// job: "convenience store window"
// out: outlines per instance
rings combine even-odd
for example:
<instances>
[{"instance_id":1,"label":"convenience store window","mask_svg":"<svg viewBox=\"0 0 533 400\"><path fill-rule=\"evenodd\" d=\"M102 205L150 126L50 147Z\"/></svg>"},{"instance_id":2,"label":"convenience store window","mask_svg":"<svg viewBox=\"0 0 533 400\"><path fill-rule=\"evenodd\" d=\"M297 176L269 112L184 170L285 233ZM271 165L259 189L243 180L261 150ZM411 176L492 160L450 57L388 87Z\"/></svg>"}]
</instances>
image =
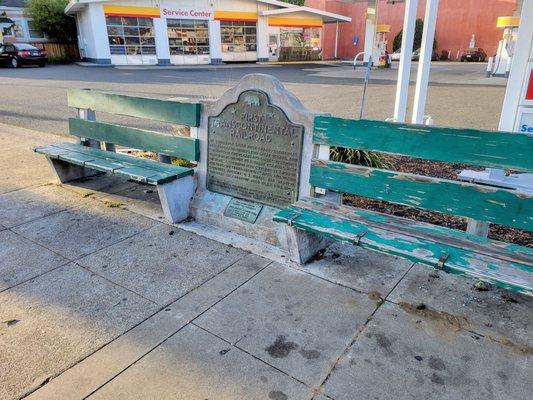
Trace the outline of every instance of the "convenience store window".
<instances>
[{"instance_id":1,"label":"convenience store window","mask_svg":"<svg viewBox=\"0 0 533 400\"><path fill-rule=\"evenodd\" d=\"M321 46L321 42L320 37L321 28L285 28L281 27L280 30L280 41L281 47L303 47L312 48L316 50L319 50Z\"/></svg>"},{"instance_id":2,"label":"convenience store window","mask_svg":"<svg viewBox=\"0 0 533 400\"><path fill-rule=\"evenodd\" d=\"M209 46L208 23L206 20L193 20L167 19L167 28L169 41L170 53L172 55L209 55Z\"/></svg>"},{"instance_id":3,"label":"convenience store window","mask_svg":"<svg viewBox=\"0 0 533 400\"><path fill-rule=\"evenodd\" d=\"M115 17L107 16L106 19L108 38L111 55L156 55L155 40L155 35L152 18L130 17Z\"/></svg>"},{"instance_id":4,"label":"convenience store window","mask_svg":"<svg viewBox=\"0 0 533 400\"><path fill-rule=\"evenodd\" d=\"M221 32L222 52L255 52L257 48L257 33L256 22L236 21L221 21Z\"/></svg>"},{"instance_id":5,"label":"convenience store window","mask_svg":"<svg viewBox=\"0 0 533 400\"><path fill-rule=\"evenodd\" d=\"M28 25L29 33L30 38L35 39L44 39L45 37L44 33L36 28L33 20L29 20L27 21Z\"/></svg>"}]
</instances>

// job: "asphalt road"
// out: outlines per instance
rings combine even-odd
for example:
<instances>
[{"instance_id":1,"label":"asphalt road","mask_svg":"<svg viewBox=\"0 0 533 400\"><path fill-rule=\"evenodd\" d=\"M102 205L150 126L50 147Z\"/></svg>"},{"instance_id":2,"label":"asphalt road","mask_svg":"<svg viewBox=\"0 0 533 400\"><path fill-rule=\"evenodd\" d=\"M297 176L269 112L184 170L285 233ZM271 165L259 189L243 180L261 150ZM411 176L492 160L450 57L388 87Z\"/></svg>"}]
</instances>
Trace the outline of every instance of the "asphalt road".
<instances>
[{"instance_id":1,"label":"asphalt road","mask_svg":"<svg viewBox=\"0 0 533 400\"><path fill-rule=\"evenodd\" d=\"M350 65L260 65L250 64L207 68L193 67L186 69L156 67L148 68L99 68L74 65L50 65L45 68L0 68L0 122L63 135L67 134L67 118L76 114L67 107L66 92L67 88L91 88L129 94L163 98L178 97L197 99L215 99L245 75L251 73L264 73L276 76L309 108L346 117L358 117L362 94L363 70L354 71ZM484 79L484 64L436 63L432 68L426 111L440 125L471 127L497 129L505 89L502 79ZM365 104L364 118L384 119L393 116L396 70L372 71ZM108 122L114 118L103 114L97 118ZM140 121L138 126L146 126Z\"/></svg>"}]
</instances>

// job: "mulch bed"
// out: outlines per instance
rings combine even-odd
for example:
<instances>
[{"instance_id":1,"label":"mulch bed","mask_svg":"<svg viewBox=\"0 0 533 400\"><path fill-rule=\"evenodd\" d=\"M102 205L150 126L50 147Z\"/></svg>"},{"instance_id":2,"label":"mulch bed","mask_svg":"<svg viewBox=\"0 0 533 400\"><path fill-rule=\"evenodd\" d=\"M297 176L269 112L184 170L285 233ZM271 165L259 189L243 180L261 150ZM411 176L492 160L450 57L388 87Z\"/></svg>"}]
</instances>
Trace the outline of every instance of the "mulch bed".
<instances>
[{"instance_id":1,"label":"mulch bed","mask_svg":"<svg viewBox=\"0 0 533 400\"><path fill-rule=\"evenodd\" d=\"M407 218L419 221L460 230L466 230L466 219L447 215L436 212L416 209L408 206L398 205L382 201L351 195L345 195L345 203L361 208ZM468 165L460 164L453 164L396 156L392 156L386 155L386 160L390 165L392 169L397 171L453 180L457 180L457 174L464 169L480 169ZM522 230L496 225L490 225L489 238L497 240L529 247L533 247L533 233L527 232Z\"/></svg>"}]
</instances>

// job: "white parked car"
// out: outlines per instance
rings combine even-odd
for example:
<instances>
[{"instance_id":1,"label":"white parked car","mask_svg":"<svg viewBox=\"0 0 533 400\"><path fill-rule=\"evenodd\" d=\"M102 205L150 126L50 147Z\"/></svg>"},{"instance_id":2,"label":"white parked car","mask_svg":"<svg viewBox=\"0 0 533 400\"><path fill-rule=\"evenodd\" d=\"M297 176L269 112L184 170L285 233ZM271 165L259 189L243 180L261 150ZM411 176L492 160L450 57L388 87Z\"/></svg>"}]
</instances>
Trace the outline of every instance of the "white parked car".
<instances>
[{"instance_id":1,"label":"white parked car","mask_svg":"<svg viewBox=\"0 0 533 400\"><path fill-rule=\"evenodd\" d=\"M399 61L400 59L401 53L401 49L397 49L396 51L391 54L391 61Z\"/></svg>"}]
</instances>

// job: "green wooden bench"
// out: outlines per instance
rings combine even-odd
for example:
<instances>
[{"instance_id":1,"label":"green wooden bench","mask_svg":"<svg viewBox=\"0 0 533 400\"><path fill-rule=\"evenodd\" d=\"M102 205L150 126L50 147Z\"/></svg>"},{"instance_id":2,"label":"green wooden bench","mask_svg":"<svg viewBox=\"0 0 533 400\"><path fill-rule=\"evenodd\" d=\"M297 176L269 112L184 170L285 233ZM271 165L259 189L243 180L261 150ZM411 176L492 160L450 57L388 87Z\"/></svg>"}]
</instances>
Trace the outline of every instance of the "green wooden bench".
<instances>
[{"instance_id":1,"label":"green wooden bench","mask_svg":"<svg viewBox=\"0 0 533 400\"><path fill-rule=\"evenodd\" d=\"M273 220L287 225L287 236L291 258L298 263L305 262L334 239L348 242L377 251L402 257L449 272L481 280L533 296L533 249L488 239L461 231L343 205L316 197L304 199L278 212ZM511 227L529 231L533 231L533 193L526 193L475 184L353 165L315 158L311 161L310 182L313 187L342 193L346 193ZM350 120L318 115L314 121L313 142L318 156L320 146L331 146L369 150L430 160L516 170L526 172L533 172L533 137L529 135L393 123L367 120Z\"/></svg>"},{"instance_id":2,"label":"green wooden bench","mask_svg":"<svg viewBox=\"0 0 533 400\"><path fill-rule=\"evenodd\" d=\"M195 190L194 169L171 165L171 157L183 158L192 161L199 161L199 139L192 137L163 135L159 133L125 126L95 121L95 111L191 126L193 137L200 122L200 104L196 104L112 94L95 91L74 89L68 91L68 106L78 108L78 118L69 119L69 133L78 138L77 143L63 143L36 147L34 151L46 156L61 183L102 173L114 174L149 185L156 185L165 216L170 222L177 222L188 217L190 200ZM134 149L158 153L159 161L142 158L116 152L116 145Z\"/></svg>"}]
</instances>

